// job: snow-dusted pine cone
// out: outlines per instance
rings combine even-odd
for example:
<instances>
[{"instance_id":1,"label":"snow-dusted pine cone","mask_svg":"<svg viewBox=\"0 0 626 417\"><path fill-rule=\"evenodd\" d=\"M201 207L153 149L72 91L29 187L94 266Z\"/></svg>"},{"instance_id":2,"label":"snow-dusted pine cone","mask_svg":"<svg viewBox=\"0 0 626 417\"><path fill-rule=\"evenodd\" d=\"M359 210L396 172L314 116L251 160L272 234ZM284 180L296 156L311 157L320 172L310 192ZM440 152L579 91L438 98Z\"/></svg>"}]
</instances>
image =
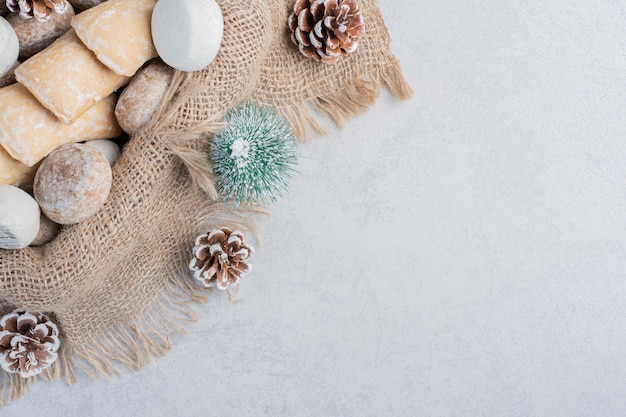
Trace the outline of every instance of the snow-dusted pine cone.
<instances>
[{"instance_id":1,"label":"snow-dusted pine cone","mask_svg":"<svg viewBox=\"0 0 626 417\"><path fill-rule=\"evenodd\" d=\"M60 345L58 328L48 317L42 314L34 314L18 309L0 319L0 367L10 373L18 373L25 378L39 374L57 360L57 351Z\"/></svg>"},{"instance_id":2,"label":"snow-dusted pine cone","mask_svg":"<svg viewBox=\"0 0 626 417\"><path fill-rule=\"evenodd\" d=\"M291 31L291 38L302 54L309 58L321 61L327 64L334 64L344 55L354 52L358 46L358 41L364 36L364 22L357 0L295 0L293 12L289 17L288 24Z\"/></svg>"},{"instance_id":3,"label":"snow-dusted pine cone","mask_svg":"<svg viewBox=\"0 0 626 417\"><path fill-rule=\"evenodd\" d=\"M48 20L51 12L55 12L61 14L66 12L69 6L68 0L6 0L6 7L12 12L19 12L19 16L25 19L29 19L34 17L37 21L44 22Z\"/></svg>"},{"instance_id":4,"label":"snow-dusted pine cone","mask_svg":"<svg viewBox=\"0 0 626 417\"><path fill-rule=\"evenodd\" d=\"M230 286L236 285L243 276L251 271L251 266L245 262L253 253L253 248L245 244L242 233L225 228L214 229L207 233L197 237L193 251L194 256L190 263L189 267L194 273L194 277L200 281L207 287L217 286L218 289L225 290Z\"/></svg>"}]
</instances>

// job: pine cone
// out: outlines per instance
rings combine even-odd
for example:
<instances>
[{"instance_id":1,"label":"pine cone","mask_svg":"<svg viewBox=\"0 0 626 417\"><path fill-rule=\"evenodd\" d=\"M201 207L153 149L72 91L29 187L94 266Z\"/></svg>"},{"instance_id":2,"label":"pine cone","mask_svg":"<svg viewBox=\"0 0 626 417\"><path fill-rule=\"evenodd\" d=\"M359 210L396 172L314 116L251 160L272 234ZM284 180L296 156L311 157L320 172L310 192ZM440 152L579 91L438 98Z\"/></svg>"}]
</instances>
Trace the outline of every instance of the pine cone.
<instances>
[{"instance_id":1,"label":"pine cone","mask_svg":"<svg viewBox=\"0 0 626 417\"><path fill-rule=\"evenodd\" d=\"M6 0L6 7L12 12L19 12L19 16L25 19L35 18L38 22L46 22L50 17L50 12L55 12L61 14L65 13L69 6L68 0Z\"/></svg>"},{"instance_id":2,"label":"pine cone","mask_svg":"<svg viewBox=\"0 0 626 417\"><path fill-rule=\"evenodd\" d=\"M60 345L58 328L48 317L42 314L34 314L18 309L0 319L0 366L9 373L19 373L24 379L38 374L51 365L58 358L57 351Z\"/></svg>"},{"instance_id":3,"label":"pine cone","mask_svg":"<svg viewBox=\"0 0 626 417\"><path fill-rule=\"evenodd\" d=\"M253 253L253 247L244 244L242 233L225 228L214 229L207 233L197 237L193 251L194 257L191 261L189 267L194 273L194 277L202 282L206 288L216 286L221 290L226 290L229 286L236 285L243 276L251 271L251 266L245 262Z\"/></svg>"},{"instance_id":4,"label":"pine cone","mask_svg":"<svg viewBox=\"0 0 626 417\"><path fill-rule=\"evenodd\" d=\"M288 24L291 31L291 39L304 56L329 64L334 64L343 56L353 52L357 49L359 40L364 36L364 22L357 0L296 0L293 8L294 12L289 17Z\"/></svg>"}]
</instances>

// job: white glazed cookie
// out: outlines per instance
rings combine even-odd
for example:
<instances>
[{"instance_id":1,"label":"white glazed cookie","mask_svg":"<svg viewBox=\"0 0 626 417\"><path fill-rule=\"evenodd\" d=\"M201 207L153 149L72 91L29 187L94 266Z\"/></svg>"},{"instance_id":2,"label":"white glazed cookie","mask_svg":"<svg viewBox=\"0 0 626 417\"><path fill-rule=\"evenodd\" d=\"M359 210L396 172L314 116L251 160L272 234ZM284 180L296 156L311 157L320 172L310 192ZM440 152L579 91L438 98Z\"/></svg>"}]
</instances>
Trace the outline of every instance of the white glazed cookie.
<instances>
[{"instance_id":1,"label":"white glazed cookie","mask_svg":"<svg viewBox=\"0 0 626 417\"><path fill-rule=\"evenodd\" d=\"M100 151L104 156L112 167L119 157L120 157L121 153L120 147L114 142L110 140L100 139L98 140L92 140L85 142L85 145L89 146Z\"/></svg>"},{"instance_id":2,"label":"white glazed cookie","mask_svg":"<svg viewBox=\"0 0 626 417\"><path fill-rule=\"evenodd\" d=\"M32 180L36 172L36 166L30 167L11 157L1 145L0 147L0 183L14 185L18 185Z\"/></svg>"},{"instance_id":3,"label":"white glazed cookie","mask_svg":"<svg viewBox=\"0 0 626 417\"><path fill-rule=\"evenodd\" d=\"M164 62L178 70L189 72L201 70L210 64L216 56L221 44L224 26L222 12L215 0L158 0L152 15L152 38L157 51Z\"/></svg>"},{"instance_id":4,"label":"white glazed cookie","mask_svg":"<svg viewBox=\"0 0 626 417\"><path fill-rule=\"evenodd\" d=\"M5 249L21 249L29 245L37 235L39 230L40 214L40 210L38 204L29 194L17 187L10 185L0 184L0 248Z\"/></svg>"},{"instance_id":5,"label":"white glazed cookie","mask_svg":"<svg viewBox=\"0 0 626 417\"><path fill-rule=\"evenodd\" d=\"M17 36L13 28L6 19L0 16L0 76L2 76L10 70L14 65L18 58L19 52L19 44Z\"/></svg>"}]
</instances>

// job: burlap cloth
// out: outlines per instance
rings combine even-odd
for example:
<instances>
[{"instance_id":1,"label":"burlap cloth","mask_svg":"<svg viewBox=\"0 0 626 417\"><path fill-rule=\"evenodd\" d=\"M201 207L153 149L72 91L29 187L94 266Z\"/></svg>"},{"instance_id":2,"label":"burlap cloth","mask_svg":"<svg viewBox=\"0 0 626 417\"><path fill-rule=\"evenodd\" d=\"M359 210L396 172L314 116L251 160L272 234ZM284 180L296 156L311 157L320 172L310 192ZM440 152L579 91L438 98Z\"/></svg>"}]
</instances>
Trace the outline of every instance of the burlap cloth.
<instances>
[{"instance_id":1,"label":"burlap cloth","mask_svg":"<svg viewBox=\"0 0 626 417\"><path fill-rule=\"evenodd\" d=\"M137 370L169 348L169 334L181 330L181 322L194 320L194 302L203 300L204 289L192 280L187 268L194 239L208 222L237 225L241 219L238 213L214 202L215 195L206 152L210 134L220 127L219 122L227 110L243 101L252 100L273 106L288 119L299 139L324 131L319 117L325 115L340 125L345 118L359 113L372 104L382 87L388 88L399 98L409 98L411 92L391 51L389 35L374 0L360 0L367 32L357 51L332 67L304 58L291 43L285 23L294 0L218 0L225 19L224 37L218 57L207 69L192 74L176 73L167 97L148 127L131 138L113 169L113 185L110 197L100 212L85 222L64 228L56 239L43 247L31 247L18 251L0 251L0 313L5 314L16 307L49 313L61 329L62 347L59 360L40 377L52 379L64 376L70 383L76 379L75 369L80 368L94 376L115 374L122 366ZM3 386L2 401L6 402L23 394L29 380L2 372Z\"/></svg>"}]
</instances>

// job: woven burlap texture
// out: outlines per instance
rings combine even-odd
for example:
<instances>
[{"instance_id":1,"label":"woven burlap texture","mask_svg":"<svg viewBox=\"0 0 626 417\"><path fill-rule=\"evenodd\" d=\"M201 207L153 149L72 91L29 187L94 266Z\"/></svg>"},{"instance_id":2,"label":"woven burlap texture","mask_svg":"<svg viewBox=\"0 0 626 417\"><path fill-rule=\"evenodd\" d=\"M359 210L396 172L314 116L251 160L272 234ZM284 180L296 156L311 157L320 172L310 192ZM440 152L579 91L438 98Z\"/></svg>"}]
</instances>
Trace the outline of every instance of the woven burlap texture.
<instances>
[{"instance_id":1,"label":"woven burlap texture","mask_svg":"<svg viewBox=\"0 0 626 417\"><path fill-rule=\"evenodd\" d=\"M299 139L325 132L322 122L325 114L340 126L345 118L358 114L372 104L382 88L389 88L399 99L409 98L411 92L390 49L389 35L374 0L361 0L367 33L357 51L332 67L304 58L290 41L286 22L294 0L218 0L225 22L223 43L216 59L206 70L189 74L177 72L166 99L147 127L132 137L113 169L113 186L109 199L97 215L80 224L64 227L57 238L43 247L32 247L17 251L0 251L0 313L4 314L16 307L49 313L60 327L63 344L59 361L41 376L47 379L62 377L74 383L76 367L94 376L114 374L122 367L139 369L169 349L169 333L182 330L180 322L194 320L194 302L205 300L205 290L191 279L187 270L194 238L210 224L242 227L243 218L237 212L216 201L207 153L210 134L220 129L220 121L227 110L244 101L252 100L273 106L288 119ZM21 395L30 381L7 373L2 398L5 402Z\"/></svg>"}]
</instances>

